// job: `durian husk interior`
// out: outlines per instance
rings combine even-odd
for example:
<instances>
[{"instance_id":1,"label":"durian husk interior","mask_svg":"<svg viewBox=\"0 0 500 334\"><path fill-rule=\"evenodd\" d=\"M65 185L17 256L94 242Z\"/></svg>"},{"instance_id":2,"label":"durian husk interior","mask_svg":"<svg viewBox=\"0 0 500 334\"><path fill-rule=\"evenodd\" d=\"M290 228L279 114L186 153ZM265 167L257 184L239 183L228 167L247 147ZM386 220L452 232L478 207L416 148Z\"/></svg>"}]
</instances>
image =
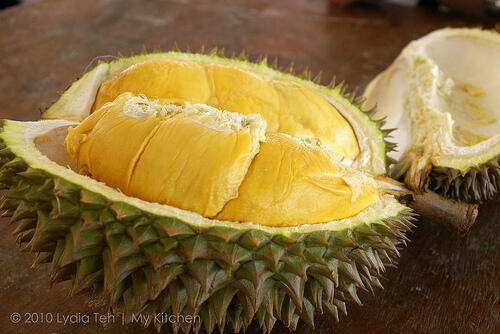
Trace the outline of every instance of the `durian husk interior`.
<instances>
[{"instance_id":1,"label":"durian husk interior","mask_svg":"<svg viewBox=\"0 0 500 334\"><path fill-rule=\"evenodd\" d=\"M378 76L369 84L365 93L368 108L376 104L378 117L386 117L388 126L396 129L393 134L398 144L399 150L390 154L397 162L392 171L394 177L403 179L411 189L420 192L430 190L452 199L467 202L482 202L493 198L500 188L500 96L500 36L499 32L476 29L447 29L436 31L409 44L391 66Z\"/></svg>"},{"instance_id":2,"label":"durian husk interior","mask_svg":"<svg viewBox=\"0 0 500 334\"><path fill-rule=\"evenodd\" d=\"M0 139L0 187L7 190L0 208L16 224L15 237L23 248L36 254L32 265L50 263L50 282L71 280L71 294L88 294L92 305L105 304L114 312L123 314L128 323L137 312L151 317L143 325L154 324L159 330L164 323L151 320L159 313L191 316L198 320L171 323L173 330L198 333L202 328L210 334L217 325L221 331L228 325L235 332L246 329L254 319L263 332L269 333L277 320L293 330L300 319L314 328L314 313L328 312L338 319L340 311L346 313L346 302L360 303L358 289L371 290L379 285L385 268L393 266L414 219L412 212L380 187L370 175L345 166L363 144L352 131L356 125L330 108L326 117L337 120L323 129L335 128L342 135L330 137L326 144L317 139L298 138L280 133L284 126L295 135L309 135L299 125L317 126L320 138L323 122L311 125L308 120L296 121L301 114L292 110L290 120L280 121L290 106L281 102L266 115L269 100L260 100L251 77L241 88L241 96L231 90L231 98L241 98L236 102L214 93L213 83L219 75L212 74L209 93L222 102L191 100L182 95L169 96L155 92L156 96L137 96L148 92L110 90L112 97L101 105L92 100L93 112L81 123L62 120L31 122L4 121ZM262 117L238 110L236 114L221 110L247 104L262 105ZM305 91L290 84L276 101L299 96L298 104ZM174 173L179 183L163 179L162 169ZM86 91L73 95L83 105L89 105ZM63 101L73 101L71 87ZM199 74L209 78L209 70L205 67ZM104 86L98 95L106 96ZM117 83L120 75L109 81ZM78 81L73 88L82 87Z\"/></svg>"}]
</instances>

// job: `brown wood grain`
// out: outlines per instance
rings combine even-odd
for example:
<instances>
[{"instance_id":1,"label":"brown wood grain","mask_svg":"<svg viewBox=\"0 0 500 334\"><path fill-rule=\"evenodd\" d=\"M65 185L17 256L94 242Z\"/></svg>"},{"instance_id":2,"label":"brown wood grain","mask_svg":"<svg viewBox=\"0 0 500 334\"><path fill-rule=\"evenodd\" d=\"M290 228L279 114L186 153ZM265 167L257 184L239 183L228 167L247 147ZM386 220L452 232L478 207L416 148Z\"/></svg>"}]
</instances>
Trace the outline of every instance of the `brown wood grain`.
<instances>
[{"instance_id":1,"label":"brown wood grain","mask_svg":"<svg viewBox=\"0 0 500 334\"><path fill-rule=\"evenodd\" d=\"M493 26L494 22L422 9L409 9L392 6L361 6L345 9L333 8L327 0L181 1L97 0L44 0L0 11L0 117L21 120L35 120L39 118L39 111L56 99L57 94L84 71L94 57L141 50L143 45L150 49L158 46L168 50L175 40L181 48L222 47L229 53L246 49L252 57L262 54L278 57L281 64L286 65L293 61L298 70L307 65L314 73L322 71L324 84L335 74L353 87L362 87L389 64L409 41L440 27L449 26ZM315 331L300 323L296 333L500 333L500 211L498 198L481 207L478 221L465 238L460 238L437 225L422 219L417 229L410 236L412 243L402 253L399 268L386 272L385 290L360 294L364 305L348 305L348 316L341 316L340 324L328 315L317 315ZM30 269L31 256L19 250L11 234L13 229L4 218L0 223L0 333L154 333L153 328L143 329L135 324L122 326L120 321L101 323L95 321L92 313L105 311L88 309L82 297L68 297L68 283L62 283L50 288L47 282L48 266ZM90 323L68 324L13 324L9 319L11 312L30 312L68 315L77 314L90 316ZM277 323L272 333L288 333L287 329ZM247 332L256 333L258 327L252 326Z\"/></svg>"}]
</instances>

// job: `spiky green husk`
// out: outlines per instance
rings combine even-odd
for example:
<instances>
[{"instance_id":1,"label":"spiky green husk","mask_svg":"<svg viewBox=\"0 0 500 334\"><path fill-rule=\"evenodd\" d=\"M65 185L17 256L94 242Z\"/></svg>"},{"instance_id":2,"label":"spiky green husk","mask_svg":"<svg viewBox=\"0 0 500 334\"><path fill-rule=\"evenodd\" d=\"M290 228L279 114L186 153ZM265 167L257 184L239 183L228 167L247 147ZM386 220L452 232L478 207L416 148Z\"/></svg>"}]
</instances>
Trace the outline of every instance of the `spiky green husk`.
<instances>
[{"instance_id":1,"label":"spiky green husk","mask_svg":"<svg viewBox=\"0 0 500 334\"><path fill-rule=\"evenodd\" d=\"M358 289L371 289L380 285L381 275L399 255L398 246L406 241L405 232L409 230L414 219L412 211L404 211L400 215L375 224L363 224L354 228L333 232L320 230L307 233L293 233L289 235L274 235L256 230L242 230L218 226L194 227L175 218L155 216L124 203L109 201L100 195L81 188L45 171L31 168L2 142L0 148L0 187L6 190L0 209L17 227L14 232L17 242L26 250L34 253L33 266L50 262L51 273L49 278L51 282L72 280L71 294L87 293L92 303L106 303L113 312L123 313L128 322L134 314L152 315L162 313L201 316L201 322L172 323L174 333L181 329L187 333L192 329L196 334L204 326L207 333L211 333L216 325L222 330L228 323L236 333L247 327L255 317L263 332L270 332L275 322L280 319L289 329L295 329L299 319L314 327L314 313L326 311L338 319L339 310L346 312L346 302L353 301L360 303L357 293ZM163 323L153 323L160 329Z\"/></svg>"},{"instance_id":2,"label":"spiky green husk","mask_svg":"<svg viewBox=\"0 0 500 334\"><path fill-rule=\"evenodd\" d=\"M476 167L471 167L467 172L463 174L458 170L450 168L440 168L434 167L429 174L429 189L443 196L460 201L471 203L481 203L495 197L500 187L500 156L499 156L480 166Z\"/></svg>"}]
</instances>

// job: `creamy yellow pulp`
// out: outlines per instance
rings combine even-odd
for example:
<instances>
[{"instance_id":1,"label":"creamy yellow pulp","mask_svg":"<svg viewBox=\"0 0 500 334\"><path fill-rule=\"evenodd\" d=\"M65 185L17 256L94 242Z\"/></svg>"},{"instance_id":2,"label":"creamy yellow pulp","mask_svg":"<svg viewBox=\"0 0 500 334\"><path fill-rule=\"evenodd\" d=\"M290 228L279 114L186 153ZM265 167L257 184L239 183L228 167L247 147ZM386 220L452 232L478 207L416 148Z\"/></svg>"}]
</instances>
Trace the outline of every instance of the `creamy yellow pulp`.
<instances>
[{"instance_id":1,"label":"creamy yellow pulp","mask_svg":"<svg viewBox=\"0 0 500 334\"><path fill-rule=\"evenodd\" d=\"M114 101L116 97L125 92L136 94L143 94L150 99L159 98L160 102L186 102L207 104L216 108L246 115L251 114L260 114L267 122L267 131L284 133L296 136L312 136L318 138L334 152L336 157L341 160L346 158L354 161L360 152L356 136L349 123L332 104L319 94L301 84L290 81L268 78L234 66L211 63L165 59L152 59L131 66L102 84L98 92L94 106L95 111L106 103Z\"/></svg>"},{"instance_id":2,"label":"creamy yellow pulp","mask_svg":"<svg viewBox=\"0 0 500 334\"><path fill-rule=\"evenodd\" d=\"M239 222L250 222L271 226L292 226L325 222L352 216L378 200L378 194L370 182L359 183L363 189L353 189L346 176L353 178L354 171L340 165L322 148L304 144L288 135L270 132L265 133L266 123L259 117L251 119L246 116L225 126L216 126L214 122L224 121L224 117L214 118L212 114L179 112L166 115L156 114L149 117L132 117L124 112L126 104L135 98L131 93L125 93L97 110L75 128L69 128L65 143L69 153L77 158L82 172L127 194L144 200L166 204L197 213L206 217Z\"/></svg>"}]
</instances>

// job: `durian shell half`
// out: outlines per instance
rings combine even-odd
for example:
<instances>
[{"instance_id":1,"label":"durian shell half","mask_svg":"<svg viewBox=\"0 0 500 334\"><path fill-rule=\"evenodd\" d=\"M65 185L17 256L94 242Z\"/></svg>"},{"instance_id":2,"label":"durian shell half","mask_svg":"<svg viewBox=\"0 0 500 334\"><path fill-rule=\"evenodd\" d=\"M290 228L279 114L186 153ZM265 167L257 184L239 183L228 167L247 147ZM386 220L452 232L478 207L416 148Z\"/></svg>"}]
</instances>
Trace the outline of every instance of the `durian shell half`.
<instances>
[{"instance_id":1,"label":"durian shell half","mask_svg":"<svg viewBox=\"0 0 500 334\"><path fill-rule=\"evenodd\" d=\"M388 126L398 128L392 134L399 146L399 152L390 154L396 162L391 171L393 177L402 179L413 190L420 192L430 190L451 199L467 202L482 202L493 198L500 188L500 87L500 34L494 31L461 28L457 29L440 29L410 43L393 63L370 83L365 90L366 106L377 107L376 117L385 117Z\"/></svg>"}]
</instances>

